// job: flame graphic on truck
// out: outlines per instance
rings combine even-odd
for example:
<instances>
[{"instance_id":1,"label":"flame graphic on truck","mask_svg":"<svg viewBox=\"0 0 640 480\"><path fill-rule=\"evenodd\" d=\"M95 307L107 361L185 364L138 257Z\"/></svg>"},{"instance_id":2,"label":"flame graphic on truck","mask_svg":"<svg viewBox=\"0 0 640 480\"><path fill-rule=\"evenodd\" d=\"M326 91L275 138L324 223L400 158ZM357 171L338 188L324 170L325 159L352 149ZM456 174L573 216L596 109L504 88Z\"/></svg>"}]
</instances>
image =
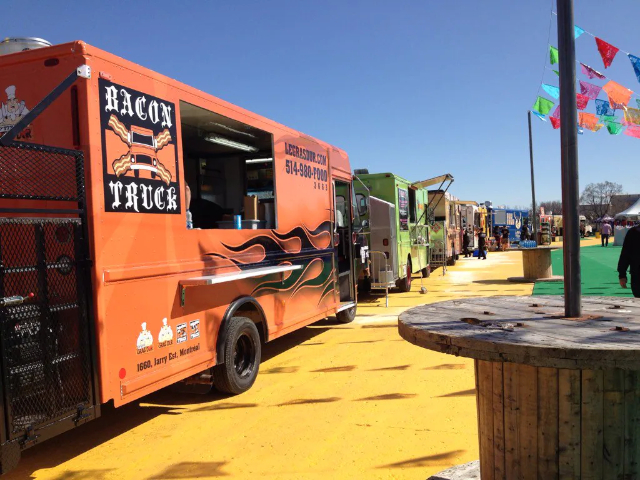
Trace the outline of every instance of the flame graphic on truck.
<instances>
[{"instance_id":1,"label":"flame graphic on truck","mask_svg":"<svg viewBox=\"0 0 640 480\"><path fill-rule=\"evenodd\" d=\"M157 152L163 148L171 142L171 135L168 129L163 130L161 133L154 137L153 132L149 129L144 128L132 125L130 131L119 121L115 115L111 115L109 119L108 125L124 143L129 146L129 152L123 155L112 163L114 172L117 177L124 175L129 171L133 171L137 174L140 170L146 170L152 172L152 177L159 176L162 181L169 185L172 178L171 174L161 162L157 159Z\"/></svg>"}]
</instances>

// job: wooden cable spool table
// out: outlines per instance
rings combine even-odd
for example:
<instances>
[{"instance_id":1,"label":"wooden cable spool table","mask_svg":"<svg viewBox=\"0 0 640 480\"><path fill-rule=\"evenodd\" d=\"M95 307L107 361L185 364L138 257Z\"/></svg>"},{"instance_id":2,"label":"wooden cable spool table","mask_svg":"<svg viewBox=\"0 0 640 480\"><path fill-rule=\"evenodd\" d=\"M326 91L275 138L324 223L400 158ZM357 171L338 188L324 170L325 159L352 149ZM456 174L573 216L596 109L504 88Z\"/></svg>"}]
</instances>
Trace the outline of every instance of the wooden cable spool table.
<instances>
[{"instance_id":1,"label":"wooden cable spool table","mask_svg":"<svg viewBox=\"0 0 640 480\"><path fill-rule=\"evenodd\" d=\"M475 369L481 480L550 479L640 479L640 301L626 298L600 297L583 297L583 318L565 319L563 297L541 297L492 297L450 301L425 305L408 310L399 316L399 333L404 339L421 347L448 354L475 359Z\"/></svg>"},{"instance_id":2,"label":"wooden cable spool table","mask_svg":"<svg viewBox=\"0 0 640 480\"><path fill-rule=\"evenodd\" d=\"M523 268L523 277L512 277L508 278L509 281L514 282L530 283L542 280L562 280L562 277L554 277L552 271L551 251L561 248L556 246L540 246L531 248L522 248Z\"/></svg>"}]
</instances>

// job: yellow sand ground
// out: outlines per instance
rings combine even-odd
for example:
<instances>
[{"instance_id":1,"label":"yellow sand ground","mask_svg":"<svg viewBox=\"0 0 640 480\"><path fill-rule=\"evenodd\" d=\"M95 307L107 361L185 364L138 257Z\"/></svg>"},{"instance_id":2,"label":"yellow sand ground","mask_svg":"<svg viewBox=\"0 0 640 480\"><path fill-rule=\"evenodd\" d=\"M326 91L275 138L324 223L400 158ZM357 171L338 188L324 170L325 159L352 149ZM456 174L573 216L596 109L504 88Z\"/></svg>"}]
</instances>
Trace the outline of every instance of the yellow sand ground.
<instances>
[{"instance_id":1,"label":"yellow sand ground","mask_svg":"<svg viewBox=\"0 0 640 480\"><path fill-rule=\"evenodd\" d=\"M105 405L102 418L26 451L18 468L5 478L68 479L174 479L223 477L245 479L422 479L449 466L473 460L478 456L473 369L473 361L432 352L404 342L397 333L397 314L414 305L463 297L531 294L532 284L508 284L506 277L522 275L520 252L490 253L488 260L462 259L443 276L439 269L423 282L429 293L419 294L421 282L415 277L412 292L391 294L389 308L385 308L383 296L362 298L355 323L340 326L331 321L323 321L266 345L260 374L252 390L240 396L200 395L162 391L144 398L141 402L118 409Z\"/></svg>"}]
</instances>

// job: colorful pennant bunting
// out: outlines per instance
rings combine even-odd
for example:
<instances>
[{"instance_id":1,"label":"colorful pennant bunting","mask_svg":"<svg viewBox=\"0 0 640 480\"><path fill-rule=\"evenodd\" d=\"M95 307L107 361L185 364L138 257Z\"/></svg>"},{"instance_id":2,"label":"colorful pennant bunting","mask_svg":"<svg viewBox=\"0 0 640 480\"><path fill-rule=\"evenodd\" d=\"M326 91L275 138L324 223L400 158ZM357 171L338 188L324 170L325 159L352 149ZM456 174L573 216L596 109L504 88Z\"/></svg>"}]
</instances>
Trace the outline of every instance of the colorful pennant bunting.
<instances>
[{"instance_id":1,"label":"colorful pennant bunting","mask_svg":"<svg viewBox=\"0 0 640 480\"><path fill-rule=\"evenodd\" d=\"M558 49L552 46L550 46L549 55L550 53L550 64L553 64L551 65L558 63L559 57L558 53Z\"/></svg>"},{"instance_id":2,"label":"colorful pennant bunting","mask_svg":"<svg viewBox=\"0 0 640 480\"><path fill-rule=\"evenodd\" d=\"M579 38L584 32L584 30L576 25L574 25L574 31L575 39Z\"/></svg>"},{"instance_id":3,"label":"colorful pennant bunting","mask_svg":"<svg viewBox=\"0 0 640 480\"><path fill-rule=\"evenodd\" d=\"M551 116L554 118L560 119L560 105L557 105L556 109L555 109L553 114Z\"/></svg>"},{"instance_id":4,"label":"colorful pennant bunting","mask_svg":"<svg viewBox=\"0 0 640 480\"><path fill-rule=\"evenodd\" d=\"M609 123L620 123L618 117L606 115L601 115L599 118L601 119L599 120L606 124Z\"/></svg>"},{"instance_id":5,"label":"colorful pennant bunting","mask_svg":"<svg viewBox=\"0 0 640 480\"><path fill-rule=\"evenodd\" d=\"M580 94L576 94L576 98L577 108L579 110L583 110L586 108L590 98L588 96Z\"/></svg>"},{"instance_id":6,"label":"colorful pennant bunting","mask_svg":"<svg viewBox=\"0 0 640 480\"><path fill-rule=\"evenodd\" d=\"M640 58L636 56L629 54L628 55L628 56L632 65L635 74L639 82L640 82Z\"/></svg>"},{"instance_id":7,"label":"colorful pennant bunting","mask_svg":"<svg viewBox=\"0 0 640 480\"><path fill-rule=\"evenodd\" d=\"M547 115L555 103L543 97L538 96L536 101L532 109L540 114Z\"/></svg>"},{"instance_id":8,"label":"colorful pennant bunting","mask_svg":"<svg viewBox=\"0 0 640 480\"><path fill-rule=\"evenodd\" d=\"M606 79L606 77L602 74L594 69L586 65L581 63L581 70L584 75L588 76L589 79L597 78L600 79Z\"/></svg>"},{"instance_id":9,"label":"colorful pennant bunting","mask_svg":"<svg viewBox=\"0 0 640 480\"><path fill-rule=\"evenodd\" d=\"M552 70L555 74L556 72L556 74L559 78L559 71L557 70Z\"/></svg>"},{"instance_id":10,"label":"colorful pennant bunting","mask_svg":"<svg viewBox=\"0 0 640 480\"><path fill-rule=\"evenodd\" d=\"M599 115L603 115L614 116L615 112L608 101L599 99L595 99L596 109L596 113Z\"/></svg>"},{"instance_id":11,"label":"colorful pennant bunting","mask_svg":"<svg viewBox=\"0 0 640 480\"><path fill-rule=\"evenodd\" d=\"M630 136L637 138L640 138L640 126L630 126L625 129L624 134Z\"/></svg>"},{"instance_id":12,"label":"colorful pennant bunting","mask_svg":"<svg viewBox=\"0 0 640 480\"><path fill-rule=\"evenodd\" d=\"M607 122L606 125L609 134L613 135L617 135L621 133L623 127L621 124L613 122Z\"/></svg>"},{"instance_id":13,"label":"colorful pennant bunting","mask_svg":"<svg viewBox=\"0 0 640 480\"><path fill-rule=\"evenodd\" d=\"M596 99L601 91L602 87L584 81L580 81L581 94L588 96L591 99Z\"/></svg>"},{"instance_id":14,"label":"colorful pennant bunting","mask_svg":"<svg viewBox=\"0 0 640 480\"><path fill-rule=\"evenodd\" d=\"M536 111L531 112L538 117L541 120L546 122L546 116Z\"/></svg>"},{"instance_id":15,"label":"colorful pennant bunting","mask_svg":"<svg viewBox=\"0 0 640 480\"><path fill-rule=\"evenodd\" d=\"M547 94L556 99L558 99L560 94L559 87L547 84L542 84L542 88Z\"/></svg>"},{"instance_id":16,"label":"colorful pennant bunting","mask_svg":"<svg viewBox=\"0 0 640 480\"><path fill-rule=\"evenodd\" d=\"M614 108L620 108L628 104L633 93L634 92L611 80L603 86L603 90L608 94L609 101Z\"/></svg>"},{"instance_id":17,"label":"colorful pennant bunting","mask_svg":"<svg viewBox=\"0 0 640 480\"><path fill-rule=\"evenodd\" d=\"M632 108L628 108L624 110L624 120L623 124L628 125L640 125L640 109Z\"/></svg>"},{"instance_id":18,"label":"colorful pennant bunting","mask_svg":"<svg viewBox=\"0 0 640 480\"><path fill-rule=\"evenodd\" d=\"M579 119L578 121L580 126L588 129L592 131L596 131L603 126L597 127L599 119L596 115L591 113L579 112Z\"/></svg>"},{"instance_id":19,"label":"colorful pennant bunting","mask_svg":"<svg viewBox=\"0 0 640 480\"><path fill-rule=\"evenodd\" d=\"M605 69L609 67L616 55L619 50L618 48L608 43L597 37L595 37L596 44L599 52L600 52L604 65Z\"/></svg>"},{"instance_id":20,"label":"colorful pennant bunting","mask_svg":"<svg viewBox=\"0 0 640 480\"><path fill-rule=\"evenodd\" d=\"M579 135L583 135L584 131L579 125L577 128L577 132Z\"/></svg>"},{"instance_id":21,"label":"colorful pennant bunting","mask_svg":"<svg viewBox=\"0 0 640 480\"><path fill-rule=\"evenodd\" d=\"M552 125L554 129L556 129L560 128L560 119L558 118L553 117L549 117Z\"/></svg>"}]
</instances>

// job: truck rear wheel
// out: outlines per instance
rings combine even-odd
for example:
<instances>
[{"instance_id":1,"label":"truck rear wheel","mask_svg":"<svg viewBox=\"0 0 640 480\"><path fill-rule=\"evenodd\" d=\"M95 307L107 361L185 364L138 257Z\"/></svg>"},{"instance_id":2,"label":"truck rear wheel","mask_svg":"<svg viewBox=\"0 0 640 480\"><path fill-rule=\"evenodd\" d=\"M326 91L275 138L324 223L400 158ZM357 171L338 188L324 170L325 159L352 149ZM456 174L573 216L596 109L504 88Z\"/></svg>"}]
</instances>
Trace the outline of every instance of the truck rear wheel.
<instances>
[{"instance_id":1,"label":"truck rear wheel","mask_svg":"<svg viewBox=\"0 0 640 480\"><path fill-rule=\"evenodd\" d=\"M412 272L412 266L410 257L409 256L406 267L405 277L397 280L396 285L400 290L402 292L408 292L411 290Z\"/></svg>"},{"instance_id":2,"label":"truck rear wheel","mask_svg":"<svg viewBox=\"0 0 640 480\"><path fill-rule=\"evenodd\" d=\"M245 317L232 317L229 321L227 332L227 337L224 347L222 363L215 366L213 370L214 385L219 391L236 395L247 391L254 383L258 373L261 356L261 348L260 337L256 325L249 319Z\"/></svg>"}]
</instances>

